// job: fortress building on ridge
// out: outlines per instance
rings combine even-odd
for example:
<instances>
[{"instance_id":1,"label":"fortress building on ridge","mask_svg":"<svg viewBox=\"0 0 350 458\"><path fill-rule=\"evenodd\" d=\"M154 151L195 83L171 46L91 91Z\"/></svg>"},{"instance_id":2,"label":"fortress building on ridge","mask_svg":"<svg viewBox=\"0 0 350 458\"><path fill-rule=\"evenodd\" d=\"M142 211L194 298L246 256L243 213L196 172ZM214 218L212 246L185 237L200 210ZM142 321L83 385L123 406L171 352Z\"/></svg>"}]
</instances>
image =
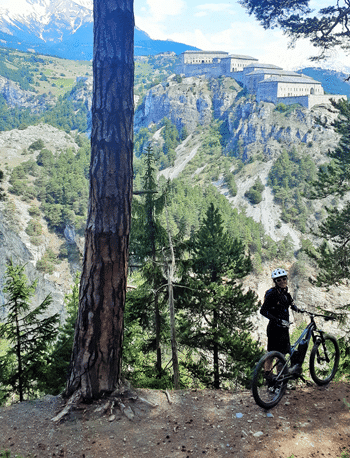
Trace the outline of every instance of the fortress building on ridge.
<instances>
[{"instance_id":1,"label":"fortress building on ridge","mask_svg":"<svg viewBox=\"0 0 350 458\"><path fill-rule=\"evenodd\" d=\"M177 72L186 76L198 76L203 75L207 78L225 76L233 78L245 87L250 93L255 94L258 102L262 101L271 102L275 104L282 103L286 105L297 103L307 108L326 103L330 103L330 99L337 101L341 99L347 99L346 95L325 95L324 90L321 83L304 74L285 70L275 65L259 63L257 58L241 55L232 55L226 52L214 51L186 51L180 55L181 62L177 70Z\"/></svg>"}]
</instances>

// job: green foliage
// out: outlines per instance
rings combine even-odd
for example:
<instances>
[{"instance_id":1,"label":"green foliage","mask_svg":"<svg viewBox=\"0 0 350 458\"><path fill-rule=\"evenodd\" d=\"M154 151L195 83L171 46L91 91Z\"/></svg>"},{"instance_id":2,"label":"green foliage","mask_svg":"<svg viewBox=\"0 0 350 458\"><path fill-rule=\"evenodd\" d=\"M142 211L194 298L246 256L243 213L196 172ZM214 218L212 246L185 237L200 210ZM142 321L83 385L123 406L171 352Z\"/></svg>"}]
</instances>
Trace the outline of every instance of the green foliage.
<instances>
[{"instance_id":1,"label":"green foliage","mask_svg":"<svg viewBox=\"0 0 350 458\"><path fill-rule=\"evenodd\" d=\"M316 12L309 7L309 2L304 0L295 0L291 1L279 0L269 1L271 0L240 0L239 3L246 8L249 14L254 16L261 24L266 29L271 28L280 27L282 31L292 39L306 38L310 40L313 45L321 50L321 56L315 57L314 60L318 60L328 55L328 51L337 46L348 49L349 43L349 38L348 23L350 14L347 8L347 2L337 2L329 0L329 5L323 4L321 8Z\"/></svg>"},{"instance_id":2,"label":"green foliage","mask_svg":"<svg viewBox=\"0 0 350 458\"><path fill-rule=\"evenodd\" d=\"M79 305L79 279L77 274L71 293L65 296L65 309L66 315L64 324L59 327L57 339L50 347L45 359L44 369L41 378L38 382L38 387L41 392L56 395L62 392L65 386L73 345L75 328L75 324L77 317Z\"/></svg>"},{"instance_id":3,"label":"green foliage","mask_svg":"<svg viewBox=\"0 0 350 458\"><path fill-rule=\"evenodd\" d=\"M29 62L25 64L18 66L14 54L5 48L0 48L0 75L6 78L18 83L22 90L33 90L32 86L34 81L34 76L32 68Z\"/></svg>"},{"instance_id":4,"label":"green foliage","mask_svg":"<svg viewBox=\"0 0 350 458\"><path fill-rule=\"evenodd\" d=\"M307 252L316 262L319 267L317 281L317 285L328 285L339 284L345 279L350 279L350 246L349 242L350 238L349 224L350 216L350 205L347 201L340 211L336 206L332 208L326 207L327 218L320 224L317 235L323 239L324 241L316 251L311 249ZM312 195L313 198L323 198L330 195L342 196L350 190L350 156L349 152L350 140L350 133L349 129L350 117L350 103L346 101L342 101L333 105L339 110L339 115L333 124L336 131L340 136L340 140L336 148L328 154L331 159L330 163L320 167L318 171L317 179L314 183L314 191Z\"/></svg>"},{"instance_id":5,"label":"green foliage","mask_svg":"<svg viewBox=\"0 0 350 458\"><path fill-rule=\"evenodd\" d=\"M30 216L34 217L32 218L39 217L41 213L39 208L35 205L31 205L28 211Z\"/></svg>"},{"instance_id":6,"label":"green foliage","mask_svg":"<svg viewBox=\"0 0 350 458\"><path fill-rule=\"evenodd\" d=\"M9 181L11 186L8 190L13 194L26 197L33 200L36 196L36 192L32 182L29 183L28 179L28 175L35 177L39 174L39 169L36 163L32 158L27 161L23 162L12 170Z\"/></svg>"},{"instance_id":7,"label":"green foliage","mask_svg":"<svg viewBox=\"0 0 350 458\"><path fill-rule=\"evenodd\" d=\"M215 119L210 125L202 140L202 144L201 149L207 154L216 158L220 156L222 152L222 136L220 132L220 122Z\"/></svg>"},{"instance_id":8,"label":"green foliage","mask_svg":"<svg viewBox=\"0 0 350 458\"><path fill-rule=\"evenodd\" d=\"M69 133L70 131L75 130L79 132L86 132L88 129L88 123L87 119L89 113L88 104L82 101L75 101L73 97L76 87L71 90L71 92L59 97L56 105L48 110L41 116L40 121L46 123L63 130Z\"/></svg>"},{"instance_id":9,"label":"green foliage","mask_svg":"<svg viewBox=\"0 0 350 458\"><path fill-rule=\"evenodd\" d=\"M75 154L72 150L67 150L56 157L54 157L49 154L45 156L48 161L38 156L37 163L42 164L40 177L35 181L35 187L37 195L41 202L41 207L50 227L62 233L67 223L78 227L78 229L82 228L86 220L88 197L88 177L90 158L90 148L88 144L84 144Z\"/></svg>"},{"instance_id":10,"label":"green foliage","mask_svg":"<svg viewBox=\"0 0 350 458\"><path fill-rule=\"evenodd\" d=\"M24 108L14 107L12 108L8 107L7 103L3 95L0 93L0 109L1 113L0 122L0 131L6 131L11 130L16 128L21 129L28 127L30 125L34 125L38 123L39 117L38 115L32 114L28 108Z\"/></svg>"},{"instance_id":11,"label":"green foliage","mask_svg":"<svg viewBox=\"0 0 350 458\"><path fill-rule=\"evenodd\" d=\"M31 150L36 151L40 150L39 151L43 149L45 145L42 139L38 139L31 144L28 149Z\"/></svg>"},{"instance_id":12,"label":"green foliage","mask_svg":"<svg viewBox=\"0 0 350 458\"><path fill-rule=\"evenodd\" d=\"M136 157L140 157L146 149L150 140L152 134L151 133L148 128L140 128L140 129L137 134L134 135L134 153Z\"/></svg>"},{"instance_id":13,"label":"green foliage","mask_svg":"<svg viewBox=\"0 0 350 458\"><path fill-rule=\"evenodd\" d=\"M350 348L349 344L350 344L348 335L346 335L342 337L337 339L338 341L340 352L341 357L339 363L338 371L337 374L338 378L342 377L349 381L350 377Z\"/></svg>"},{"instance_id":14,"label":"green foliage","mask_svg":"<svg viewBox=\"0 0 350 458\"><path fill-rule=\"evenodd\" d=\"M36 266L37 270L42 271L40 272L52 274L54 271L55 265L57 264L58 260L57 256L53 251L51 248L47 248L44 254L40 260L38 260ZM35 235L39 235L37 234L32 234Z\"/></svg>"},{"instance_id":15,"label":"green foliage","mask_svg":"<svg viewBox=\"0 0 350 458\"><path fill-rule=\"evenodd\" d=\"M223 220L218 210L211 204L208 209L204 220L199 230L193 234L189 246L191 257L186 267L186 272L182 277L182 284L187 287L177 293L178 306L183 310L182 319L179 329L179 337L182 344L188 346L198 352L198 372L196 363L187 367L202 383L219 388L221 383L225 380L232 382L248 383L253 363L261 352L258 346L250 337L252 326L250 318L258 308L257 297L253 291L244 292L240 280L250 272L252 266L250 258L246 256L243 244L230 236L228 232L224 230ZM211 365L208 360L214 361Z\"/></svg>"},{"instance_id":16,"label":"green foliage","mask_svg":"<svg viewBox=\"0 0 350 458\"><path fill-rule=\"evenodd\" d=\"M278 103L275 108L275 111L282 113L285 115L288 115L294 111L295 111L296 108L300 108L302 106L299 104L294 104L286 105L283 103Z\"/></svg>"},{"instance_id":17,"label":"green foliage","mask_svg":"<svg viewBox=\"0 0 350 458\"><path fill-rule=\"evenodd\" d=\"M26 228L25 231L29 236L38 236L42 235L43 231L43 227L41 223L36 218L32 218L28 223Z\"/></svg>"},{"instance_id":18,"label":"green foliage","mask_svg":"<svg viewBox=\"0 0 350 458\"><path fill-rule=\"evenodd\" d=\"M159 216L162 212L164 207L164 194L159 194L158 185L155 179L156 169L154 164L155 160L152 149L148 147L144 155L143 163L144 174L142 178L142 189L140 197L135 197L133 203L132 217L131 240L130 251L136 259L140 262L155 255L164 245L167 239L165 231L160 223Z\"/></svg>"},{"instance_id":19,"label":"green foliage","mask_svg":"<svg viewBox=\"0 0 350 458\"><path fill-rule=\"evenodd\" d=\"M260 263L265 260L274 259L279 251L279 246L283 246L284 242L278 244L266 235L265 231L262 225L256 222L251 218L246 217L244 213L240 213L237 209L233 209L227 199L217 191L215 187L211 185L204 188L198 185L194 186L183 179L174 179L169 186L169 200L168 198L169 224L175 233L185 228L185 237L189 237L193 232L199 229L201 222L205 217L207 207L212 203L219 210L224 222L224 227L232 237L241 241L247 247L257 261L257 265L254 260L254 268L259 268ZM257 260L258 256L260 261Z\"/></svg>"},{"instance_id":20,"label":"green foliage","mask_svg":"<svg viewBox=\"0 0 350 458\"><path fill-rule=\"evenodd\" d=\"M228 188L229 189L232 196L236 196L237 194L237 186L234 175L233 173L225 173L225 183L227 184Z\"/></svg>"},{"instance_id":21,"label":"green foliage","mask_svg":"<svg viewBox=\"0 0 350 458\"><path fill-rule=\"evenodd\" d=\"M282 206L282 220L286 222L293 222L300 230L304 231L307 218L311 210L305 202L304 196L309 197L311 188L310 185L316 176L316 168L312 159L306 155L300 155L294 150L288 153L284 149L275 162L270 171L268 179L268 184L272 187L275 201Z\"/></svg>"},{"instance_id":22,"label":"green foliage","mask_svg":"<svg viewBox=\"0 0 350 458\"><path fill-rule=\"evenodd\" d=\"M260 203L262 200L262 192L263 192L265 188L260 178L256 178L254 185L245 193L245 197L247 197L250 202L254 205Z\"/></svg>"},{"instance_id":23,"label":"green foliage","mask_svg":"<svg viewBox=\"0 0 350 458\"><path fill-rule=\"evenodd\" d=\"M0 400L3 402L13 394L18 395L20 401L24 401L24 396L31 396L37 389L37 383L41 376L44 364L43 362L49 346L55 340L57 333L58 313L47 318L42 318L52 301L51 296L47 296L39 306L31 308L30 302L35 293L36 282L29 284L24 272L24 266L14 266L11 261L6 270L4 292L7 298L5 305L7 313L5 321L0 327L0 339L5 339L9 344L4 354L0 356Z\"/></svg>"},{"instance_id":24,"label":"green foliage","mask_svg":"<svg viewBox=\"0 0 350 458\"><path fill-rule=\"evenodd\" d=\"M49 167L53 165L55 160L54 157L53 153L49 150L45 148L42 148L36 159L36 161L39 167L40 166Z\"/></svg>"},{"instance_id":25,"label":"green foliage","mask_svg":"<svg viewBox=\"0 0 350 458\"><path fill-rule=\"evenodd\" d=\"M163 373L161 359L161 350L160 343L164 340L165 330L164 321L161 311L166 307L166 301L161 287L164 283L164 278L162 272L162 265L164 261L163 254L163 249L166 245L167 241L167 235L165 230L160 221L159 216L163 211L165 203L165 194L160 192L158 185L155 179L156 175L156 170L154 166L154 155L151 148L148 147L144 156L144 174L142 177L142 186L141 197L133 201L130 251L132 259L141 264L141 270L144 281L145 281L141 288L141 294L145 295L142 307L143 309L147 303L154 317L154 322L151 328L151 337L152 341L149 344L148 352L152 350L156 352L157 356L156 370L158 379L162 377Z\"/></svg>"},{"instance_id":26,"label":"green foliage","mask_svg":"<svg viewBox=\"0 0 350 458\"><path fill-rule=\"evenodd\" d=\"M281 112L282 113L286 111L288 106L283 103L278 103L275 108L275 111Z\"/></svg>"},{"instance_id":27,"label":"green foliage","mask_svg":"<svg viewBox=\"0 0 350 458\"><path fill-rule=\"evenodd\" d=\"M89 127L88 123L89 111L88 104L80 100L75 100L74 95L81 83L77 83L70 92L59 97L55 105L49 104L45 107L43 112L39 113L32 113L29 108L13 107L9 107L3 95L0 95L0 110L2 114L0 121L0 131L12 130L16 128L23 129L31 125L35 125L39 123L46 123L64 131L69 132L73 130L80 132L86 132ZM45 94L42 95L42 105L45 106Z\"/></svg>"}]
</instances>

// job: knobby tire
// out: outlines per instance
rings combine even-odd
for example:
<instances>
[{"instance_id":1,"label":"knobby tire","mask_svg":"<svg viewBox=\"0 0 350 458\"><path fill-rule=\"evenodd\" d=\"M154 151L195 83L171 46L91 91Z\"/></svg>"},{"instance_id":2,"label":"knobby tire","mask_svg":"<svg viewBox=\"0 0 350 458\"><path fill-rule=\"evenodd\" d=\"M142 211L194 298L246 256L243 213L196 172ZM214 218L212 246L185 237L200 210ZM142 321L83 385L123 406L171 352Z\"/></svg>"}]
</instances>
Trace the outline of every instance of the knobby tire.
<instances>
[{"instance_id":1,"label":"knobby tire","mask_svg":"<svg viewBox=\"0 0 350 458\"><path fill-rule=\"evenodd\" d=\"M252 392L255 402L261 407L265 409L269 409L277 405L283 396L286 389L287 384L284 380L284 374L287 370L287 368L284 369L284 373L282 373L282 369L286 362L284 355L277 351L271 351L262 357L257 364L254 370L252 380ZM272 364L272 369L266 372L266 363L269 359Z\"/></svg>"},{"instance_id":2,"label":"knobby tire","mask_svg":"<svg viewBox=\"0 0 350 458\"><path fill-rule=\"evenodd\" d=\"M335 337L330 335L324 335L322 341L321 339L317 340L312 349L310 356L309 368L311 376L315 383L320 386L328 384L334 377L337 371L340 357L339 345Z\"/></svg>"}]
</instances>

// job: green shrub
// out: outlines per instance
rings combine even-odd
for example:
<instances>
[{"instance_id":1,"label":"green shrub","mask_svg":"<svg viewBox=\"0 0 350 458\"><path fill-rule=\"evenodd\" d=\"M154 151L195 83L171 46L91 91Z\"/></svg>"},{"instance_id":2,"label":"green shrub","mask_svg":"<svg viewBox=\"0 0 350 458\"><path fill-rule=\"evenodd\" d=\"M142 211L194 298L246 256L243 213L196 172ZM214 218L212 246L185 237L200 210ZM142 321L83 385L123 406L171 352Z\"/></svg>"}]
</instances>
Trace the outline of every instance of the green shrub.
<instances>
[{"instance_id":1,"label":"green shrub","mask_svg":"<svg viewBox=\"0 0 350 458\"><path fill-rule=\"evenodd\" d=\"M31 205L28 211L30 216L35 217L39 217L41 213L39 208L37 206L33 205Z\"/></svg>"},{"instance_id":2,"label":"green shrub","mask_svg":"<svg viewBox=\"0 0 350 458\"><path fill-rule=\"evenodd\" d=\"M51 275L54 271L55 266L58 262L58 258L51 248L48 248L45 252L41 259L38 261L36 266L38 270L44 273L47 273Z\"/></svg>"},{"instance_id":3,"label":"green shrub","mask_svg":"<svg viewBox=\"0 0 350 458\"><path fill-rule=\"evenodd\" d=\"M25 230L26 233L30 236L38 236L42 235L43 231L43 227L39 220L35 219L37 218L32 218L29 222Z\"/></svg>"},{"instance_id":4,"label":"green shrub","mask_svg":"<svg viewBox=\"0 0 350 458\"><path fill-rule=\"evenodd\" d=\"M253 186L245 193L245 197L249 198L248 199L253 205L258 204L262 201L262 193L265 188L260 178L258 178L255 182Z\"/></svg>"},{"instance_id":5,"label":"green shrub","mask_svg":"<svg viewBox=\"0 0 350 458\"><path fill-rule=\"evenodd\" d=\"M29 146L29 150L38 151L43 149L45 145L42 139L39 139L35 141Z\"/></svg>"}]
</instances>

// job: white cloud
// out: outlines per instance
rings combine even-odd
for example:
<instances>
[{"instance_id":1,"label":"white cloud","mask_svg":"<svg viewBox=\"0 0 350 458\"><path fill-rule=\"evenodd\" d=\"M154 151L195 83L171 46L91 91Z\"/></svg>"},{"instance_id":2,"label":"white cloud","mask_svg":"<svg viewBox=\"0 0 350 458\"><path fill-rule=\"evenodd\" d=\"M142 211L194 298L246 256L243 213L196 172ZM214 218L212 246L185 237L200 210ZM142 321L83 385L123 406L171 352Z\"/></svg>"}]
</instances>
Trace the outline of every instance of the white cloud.
<instances>
[{"instance_id":1,"label":"white cloud","mask_svg":"<svg viewBox=\"0 0 350 458\"><path fill-rule=\"evenodd\" d=\"M178 0L175 2L172 0L147 0L147 8L143 7L139 10L142 15L135 14L135 22L138 27L146 32L154 39L166 40L171 38L167 32L167 28L165 24L167 19L172 17L181 15L186 10L186 4L184 0Z\"/></svg>"},{"instance_id":2,"label":"white cloud","mask_svg":"<svg viewBox=\"0 0 350 458\"><path fill-rule=\"evenodd\" d=\"M151 19L156 22L161 22L169 16L176 16L182 13L186 7L186 3L182 0L175 0L177 1L169 0L146 0L149 7L149 11Z\"/></svg>"},{"instance_id":3,"label":"white cloud","mask_svg":"<svg viewBox=\"0 0 350 458\"><path fill-rule=\"evenodd\" d=\"M223 12L231 14L236 14L234 10L232 9L232 5L227 3L208 3L206 4L198 5L196 8L200 10L200 12L209 12L207 13L213 12L217 13L218 12Z\"/></svg>"},{"instance_id":4,"label":"white cloud","mask_svg":"<svg viewBox=\"0 0 350 458\"><path fill-rule=\"evenodd\" d=\"M208 15L208 12L206 11L202 11L195 13L194 16L197 17L204 17Z\"/></svg>"}]
</instances>

